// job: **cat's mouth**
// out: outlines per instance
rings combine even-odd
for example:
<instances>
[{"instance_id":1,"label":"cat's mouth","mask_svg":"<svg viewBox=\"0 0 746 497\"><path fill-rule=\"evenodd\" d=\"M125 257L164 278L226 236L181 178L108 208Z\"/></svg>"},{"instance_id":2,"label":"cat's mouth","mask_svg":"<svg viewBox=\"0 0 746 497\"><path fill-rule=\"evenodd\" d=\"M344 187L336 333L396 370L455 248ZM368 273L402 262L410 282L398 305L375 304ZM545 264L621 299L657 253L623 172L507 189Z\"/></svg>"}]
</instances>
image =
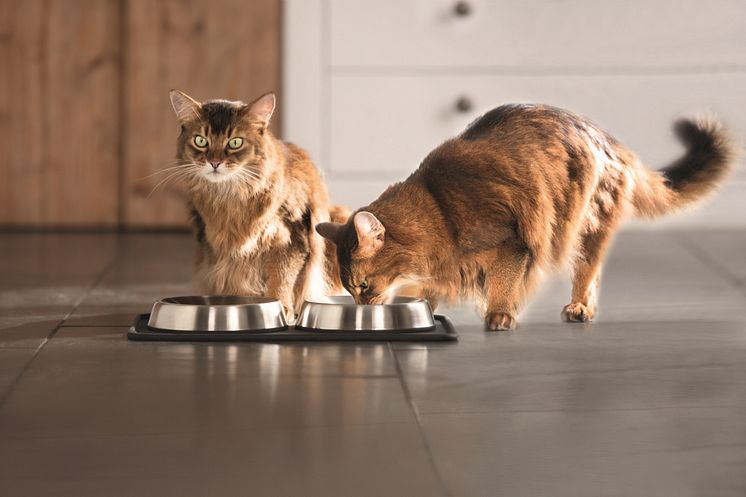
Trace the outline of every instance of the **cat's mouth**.
<instances>
[{"instance_id":1,"label":"cat's mouth","mask_svg":"<svg viewBox=\"0 0 746 497\"><path fill-rule=\"evenodd\" d=\"M204 168L202 172L201 176L208 181L214 183L220 183L226 181L230 179L234 176L233 172L227 170L222 167L216 169L210 166Z\"/></svg>"},{"instance_id":2,"label":"cat's mouth","mask_svg":"<svg viewBox=\"0 0 746 497\"><path fill-rule=\"evenodd\" d=\"M224 182L230 180L233 175L229 173L223 172L216 170L203 173L202 177L208 181L214 183L219 183Z\"/></svg>"}]
</instances>

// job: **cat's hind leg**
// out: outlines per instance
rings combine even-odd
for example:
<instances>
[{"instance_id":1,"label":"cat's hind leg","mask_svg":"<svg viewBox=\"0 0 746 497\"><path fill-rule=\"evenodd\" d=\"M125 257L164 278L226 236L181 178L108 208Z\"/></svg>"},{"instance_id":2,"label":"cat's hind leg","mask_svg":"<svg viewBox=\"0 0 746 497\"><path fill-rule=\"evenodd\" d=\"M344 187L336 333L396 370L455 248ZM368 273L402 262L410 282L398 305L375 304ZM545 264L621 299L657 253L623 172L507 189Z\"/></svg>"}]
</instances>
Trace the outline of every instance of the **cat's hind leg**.
<instances>
[{"instance_id":1,"label":"cat's hind leg","mask_svg":"<svg viewBox=\"0 0 746 497\"><path fill-rule=\"evenodd\" d=\"M613 235L614 227L605 227L595 231L581 235L578 251L573 264L572 273L572 290L571 303L564 307L561 314L562 318L568 322L584 322L591 321L596 316L602 265L605 254Z\"/></svg>"}]
</instances>

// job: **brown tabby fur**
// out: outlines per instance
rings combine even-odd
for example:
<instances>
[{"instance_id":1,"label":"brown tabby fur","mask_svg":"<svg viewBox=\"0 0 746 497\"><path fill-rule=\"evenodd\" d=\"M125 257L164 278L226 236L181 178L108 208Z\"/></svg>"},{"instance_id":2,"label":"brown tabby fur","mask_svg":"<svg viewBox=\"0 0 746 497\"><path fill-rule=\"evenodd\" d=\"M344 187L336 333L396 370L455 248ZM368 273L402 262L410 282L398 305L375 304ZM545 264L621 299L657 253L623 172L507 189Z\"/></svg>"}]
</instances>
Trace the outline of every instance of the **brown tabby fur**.
<instances>
[{"instance_id":1,"label":"brown tabby fur","mask_svg":"<svg viewBox=\"0 0 746 497\"><path fill-rule=\"evenodd\" d=\"M333 246L317 235L312 228L318 223L331 220L346 221L348 213L344 207L330 206L325 186L317 170L306 152L297 146L276 139L267 128L275 103L274 94L266 94L250 104L220 100L198 103L183 93L172 90L171 99L182 128L178 141L176 173L186 184L191 197L194 227L199 243L196 279L201 290L211 295L271 296L280 300L290 317L310 294L327 294L341 291ZM244 139L242 146L235 150L229 147L229 140L236 137ZM207 138L209 145L203 148L196 146L195 135Z\"/></svg>"},{"instance_id":2,"label":"brown tabby fur","mask_svg":"<svg viewBox=\"0 0 746 497\"><path fill-rule=\"evenodd\" d=\"M602 261L620 221L631 215L652 218L674 211L706 196L723 180L738 151L716 120L681 120L675 127L687 150L683 157L659 173L646 169L632 152L584 118L564 110L542 105L507 105L492 110L471 124L462 134L436 148L407 180L390 186L376 201L358 211L346 224L322 223L316 230L336 244L342 282L358 303L381 303L408 284L418 284L421 295L435 302L471 296L482 302L488 330L514 329L518 312L542 273L570 263L573 273L572 298L561 314L567 321L584 322L595 316Z\"/></svg>"}]
</instances>

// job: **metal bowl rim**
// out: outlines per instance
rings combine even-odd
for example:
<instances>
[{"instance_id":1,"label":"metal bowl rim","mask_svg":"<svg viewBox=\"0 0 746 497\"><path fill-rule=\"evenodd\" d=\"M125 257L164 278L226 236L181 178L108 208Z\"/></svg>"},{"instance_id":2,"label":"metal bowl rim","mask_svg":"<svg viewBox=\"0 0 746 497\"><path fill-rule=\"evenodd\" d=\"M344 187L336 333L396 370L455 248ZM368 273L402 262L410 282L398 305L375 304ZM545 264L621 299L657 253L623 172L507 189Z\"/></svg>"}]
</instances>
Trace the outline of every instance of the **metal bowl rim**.
<instances>
[{"instance_id":1,"label":"metal bowl rim","mask_svg":"<svg viewBox=\"0 0 746 497\"><path fill-rule=\"evenodd\" d=\"M206 295L181 295L183 296L166 297L158 300L154 303L160 306L175 307L200 307L205 308L214 307L218 308L229 307L240 307L261 306L269 304L279 304L279 300L269 297L256 297L229 295L228 296ZM214 298L237 299L236 303L197 303L181 302L178 300L197 299L209 299Z\"/></svg>"},{"instance_id":2,"label":"metal bowl rim","mask_svg":"<svg viewBox=\"0 0 746 497\"><path fill-rule=\"evenodd\" d=\"M368 308L389 307L389 308L404 307L414 304L424 303L430 305L424 298L398 296L393 298L398 301L382 304L356 304L354 301L350 302L345 302L323 301L312 299L304 299L304 305L339 306L346 306L350 308ZM352 299L351 296L344 295L342 296L328 296L323 298L330 299Z\"/></svg>"},{"instance_id":3,"label":"metal bowl rim","mask_svg":"<svg viewBox=\"0 0 746 497\"><path fill-rule=\"evenodd\" d=\"M287 329L287 323L280 303L277 299L261 297L235 296L192 296L165 297L154 303L148 322L149 327L165 331L184 332L204 332L263 331L271 329ZM205 320L209 316L218 317L220 325L208 324ZM228 302L210 303L203 303L211 298L217 298ZM231 321L223 321L232 316Z\"/></svg>"}]
</instances>

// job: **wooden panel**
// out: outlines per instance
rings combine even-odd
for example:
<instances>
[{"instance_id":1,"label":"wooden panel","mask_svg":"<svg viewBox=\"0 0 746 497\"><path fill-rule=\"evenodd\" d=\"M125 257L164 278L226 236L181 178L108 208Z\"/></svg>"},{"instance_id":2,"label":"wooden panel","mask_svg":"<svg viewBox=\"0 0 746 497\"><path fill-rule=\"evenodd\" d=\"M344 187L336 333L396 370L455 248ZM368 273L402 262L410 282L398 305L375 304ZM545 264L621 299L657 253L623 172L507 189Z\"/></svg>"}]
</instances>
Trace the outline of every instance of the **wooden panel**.
<instances>
[{"instance_id":1,"label":"wooden panel","mask_svg":"<svg viewBox=\"0 0 746 497\"><path fill-rule=\"evenodd\" d=\"M118 0L77 0L73 9L66 0L36 1L5 1L1 3L0 52L6 68L0 77L0 150L5 162L0 170L0 223L14 225L114 225L117 221L117 194L119 101L118 72Z\"/></svg>"},{"instance_id":2,"label":"wooden panel","mask_svg":"<svg viewBox=\"0 0 746 497\"><path fill-rule=\"evenodd\" d=\"M8 69L0 70L0 135L4 137L0 142L0 155L2 162L0 169L0 224L18 224L37 223L41 221L41 177L45 147L36 140L44 135L42 98L43 90L44 60L42 47L43 39L43 4L42 0L16 1L2 0L0 4L0 58Z\"/></svg>"},{"instance_id":3,"label":"wooden panel","mask_svg":"<svg viewBox=\"0 0 746 497\"><path fill-rule=\"evenodd\" d=\"M47 37L47 68L48 85L46 89L46 138L48 149L42 183L44 221L49 224L114 225L118 222L119 128L120 121L119 40L119 2L115 0L75 0L76 8L72 8L69 0L56 0L49 3L49 29Z\"/></svg>"},{"instance_id":4,"label":"wooden panel","mask_svg":"<svg viewBox=\"0 0 746 497\"><path fill-rule=\"evenodd\" d=\"M567 108L588 116L627 144L652 166L657 167L678 156L683 151L672 137L671 122L683 113L711 110L724 117L738 132L741 137L746 137L746 117L742 111L746 106L746 73L727 74L578 76L403 76L332 77L330 130L327 137L331 160L328 171L331 178L397 178L416 168L429 151L442 141L459 133L478 115L505 102L541 102ZM473 111L458 113L454 102L465 94L473 103Z\"/></svg>"},{"instance_id":5,"label":"wooden panel","mask_svg":"<svg viewBox=\"0 0 746 497\"><path fill-rule=\"evenodd\" d=\"M124 161L123 197L125 201L124 222L131 226L163 226L184 225L187 218L184 195L176 188L159 190L148 196L159 180L159 176L147 177L167 165L174 157L178 126L169 103L168 90L178 88L198 99L221 98L249 100L264 92L279 89L280 53L280 0L220 0L204 2L194 0L153 2L148 0L130 0L128 4L127 19L126 143ZM283 106L280 94L278 106Z\"/></svg>"},{"instance_id":6,"label":"wooden panel","mask_svg":"<svg viewBox=\"0 0 746 497\"><path fill-rule=\"evenodd\" d=\"M601 1L593 0L465 0L472 7L470 15L458 16L453 13L456 0L329 0L331 65L336 66L379 66L412 70L424 67L474 67L483 71L486 67L502 67L527 71L556 70L566 73L581 68L603 68L618 71L623 68L662 68L691 67L702 69L746 64L746 3L741 0L654 0Z\"/></svg>"}]
</instances>

